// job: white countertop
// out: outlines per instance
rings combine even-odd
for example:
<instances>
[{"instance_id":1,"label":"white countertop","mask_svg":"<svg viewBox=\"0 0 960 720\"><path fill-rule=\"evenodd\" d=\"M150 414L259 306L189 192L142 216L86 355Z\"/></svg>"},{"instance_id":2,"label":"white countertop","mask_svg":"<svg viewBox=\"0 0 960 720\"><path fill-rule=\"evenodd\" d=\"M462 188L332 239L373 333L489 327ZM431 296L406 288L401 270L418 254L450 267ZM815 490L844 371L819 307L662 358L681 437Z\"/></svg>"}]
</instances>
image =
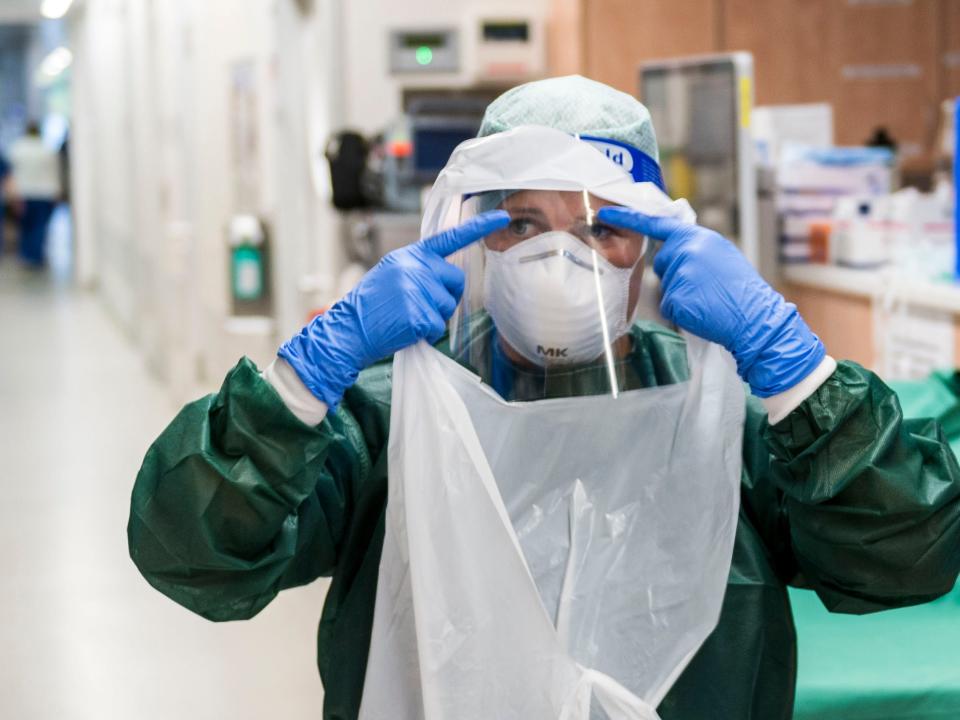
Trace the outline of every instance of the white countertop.
<instances>
[{"instance_id":1,"label":"white countertop","mask_svg":"<svg viewBox=\"0 0 960 720\"><path fill-rule=\"evenodd\" d=\"M798 285L820 288L835 292L874 299L887 299L949 312L960 314L960 283L937 282L902 276L889 268L873 270L858 270L831 265L807 263L782 265L781 274L783 281Z\"/></svg>"}]
</instances>

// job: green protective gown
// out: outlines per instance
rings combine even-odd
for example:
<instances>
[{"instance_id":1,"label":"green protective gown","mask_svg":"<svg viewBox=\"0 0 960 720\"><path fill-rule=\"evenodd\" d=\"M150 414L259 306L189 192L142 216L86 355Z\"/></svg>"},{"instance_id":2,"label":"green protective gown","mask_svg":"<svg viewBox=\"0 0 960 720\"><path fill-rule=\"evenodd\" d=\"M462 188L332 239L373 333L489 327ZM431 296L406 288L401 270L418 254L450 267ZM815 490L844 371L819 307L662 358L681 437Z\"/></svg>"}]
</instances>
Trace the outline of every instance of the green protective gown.
<instances>
[{"instance_id":1,"label":"green protective gown","mask_svg":"<svg viewBox=\"0 0 960 720\"><path fill-rule=\"evenodd\" d=\"M938 423L929 419L904 420L896 395L874 374L853 363L841 362L833 375L783 421L771 427L760 402L748 397L743 446L742 502L731 570L720 622L658 709L664 720L778 720L792 716L797 665L796 639L786 585L813 588L830 611L864 613L929 601L949 591L960 572L960 469ZM187 405L148 450L134 488L128 530L131 557L150 584L188 609L217 622L255 616L283 589L333 576L318 632L318 665L325 688L324 719L356 719L362 695L384 530L392 366L388 360L365 370L337 409L315 428L297 420L251 362L244 358L226 377L220 391ZM634 326L631 372L644 387L676 382L687 377L685 347L679 336L656 325Z\"/></svg>"}]
</instances>

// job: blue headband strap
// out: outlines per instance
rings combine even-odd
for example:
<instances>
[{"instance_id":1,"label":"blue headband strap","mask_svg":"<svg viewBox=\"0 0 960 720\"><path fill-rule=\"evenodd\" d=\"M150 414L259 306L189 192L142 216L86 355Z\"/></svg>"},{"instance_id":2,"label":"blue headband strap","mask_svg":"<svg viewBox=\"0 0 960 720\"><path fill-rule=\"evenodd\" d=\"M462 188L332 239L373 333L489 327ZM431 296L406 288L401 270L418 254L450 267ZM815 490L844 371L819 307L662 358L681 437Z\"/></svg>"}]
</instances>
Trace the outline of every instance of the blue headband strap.
<instances>
[{"instance_id":1,"label":"blue headband strap","mask_svg":"<svg viewBox=\"0 0 960 720\"><path fill-rule=\"evenodd\" d=\"M647 154L628 144L612 139L580 134L579 139L588 143L606 155L607 158L624 168L632 177L635 182L652 182L663 191L666 192L665 184L663 180L661 169L656 160Z\"/></svg>"}]
</instances>

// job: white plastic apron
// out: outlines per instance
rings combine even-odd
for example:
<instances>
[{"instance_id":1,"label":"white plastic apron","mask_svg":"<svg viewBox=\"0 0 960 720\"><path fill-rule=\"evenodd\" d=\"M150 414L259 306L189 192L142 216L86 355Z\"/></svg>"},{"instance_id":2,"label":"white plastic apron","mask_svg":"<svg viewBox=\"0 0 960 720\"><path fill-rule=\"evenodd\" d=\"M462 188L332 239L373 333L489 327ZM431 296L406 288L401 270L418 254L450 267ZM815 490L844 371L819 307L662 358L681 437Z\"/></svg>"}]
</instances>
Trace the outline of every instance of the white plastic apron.
<instances>
[{"instance_id":1,"label":"white plastic apron","mask_svg":"<svg viewBox=\"0 0 960 720\"><path fill-rule=\"evenodd\" d=\"M361 720L586 720L591 717L630 720L656 719L655 708L717 622L728 575L738 515L744 392L730 356L717 346L687 335L689 382L620 394L519 403L506 403L464 368L423 343L395 355L389 455L389 497L370 651L360 715Z\"/></svg>"}]
</instances>

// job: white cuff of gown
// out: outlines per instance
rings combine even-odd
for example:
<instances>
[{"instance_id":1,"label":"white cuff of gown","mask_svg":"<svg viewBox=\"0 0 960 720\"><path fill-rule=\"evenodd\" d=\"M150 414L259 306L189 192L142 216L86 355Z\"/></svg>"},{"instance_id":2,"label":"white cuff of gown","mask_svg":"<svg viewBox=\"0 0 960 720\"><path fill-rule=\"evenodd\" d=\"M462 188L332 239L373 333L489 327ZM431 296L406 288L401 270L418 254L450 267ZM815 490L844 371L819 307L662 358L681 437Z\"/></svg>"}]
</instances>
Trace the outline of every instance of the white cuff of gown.
<instances>
[{"instance_id":1,"label":"white cuff of gown","mask_svg":"<svg viewBox=\"0 0 960 720\"><path fill-rule=\"evenodd\" d=\"M837 365L836 361L828 355L823 360L818 367L796 385L781 393L761 400L768 413L768 422L772 425L781 421L817 390L833 373L836 369Z\"/></svg>"},{"instance_id":2,"label":"white cuff of gown","mask_svg":"<svg viewBox=\"0 0 960 720\"><path fill-rule=\"evenodd\" d=\"M328 406L313 395L303 383L289 364L278 356L262 373L262 377L274 388L292 414L304 423L313 426L318 425L325 417L328 411Z\"/></svg>"}]
</instances>

